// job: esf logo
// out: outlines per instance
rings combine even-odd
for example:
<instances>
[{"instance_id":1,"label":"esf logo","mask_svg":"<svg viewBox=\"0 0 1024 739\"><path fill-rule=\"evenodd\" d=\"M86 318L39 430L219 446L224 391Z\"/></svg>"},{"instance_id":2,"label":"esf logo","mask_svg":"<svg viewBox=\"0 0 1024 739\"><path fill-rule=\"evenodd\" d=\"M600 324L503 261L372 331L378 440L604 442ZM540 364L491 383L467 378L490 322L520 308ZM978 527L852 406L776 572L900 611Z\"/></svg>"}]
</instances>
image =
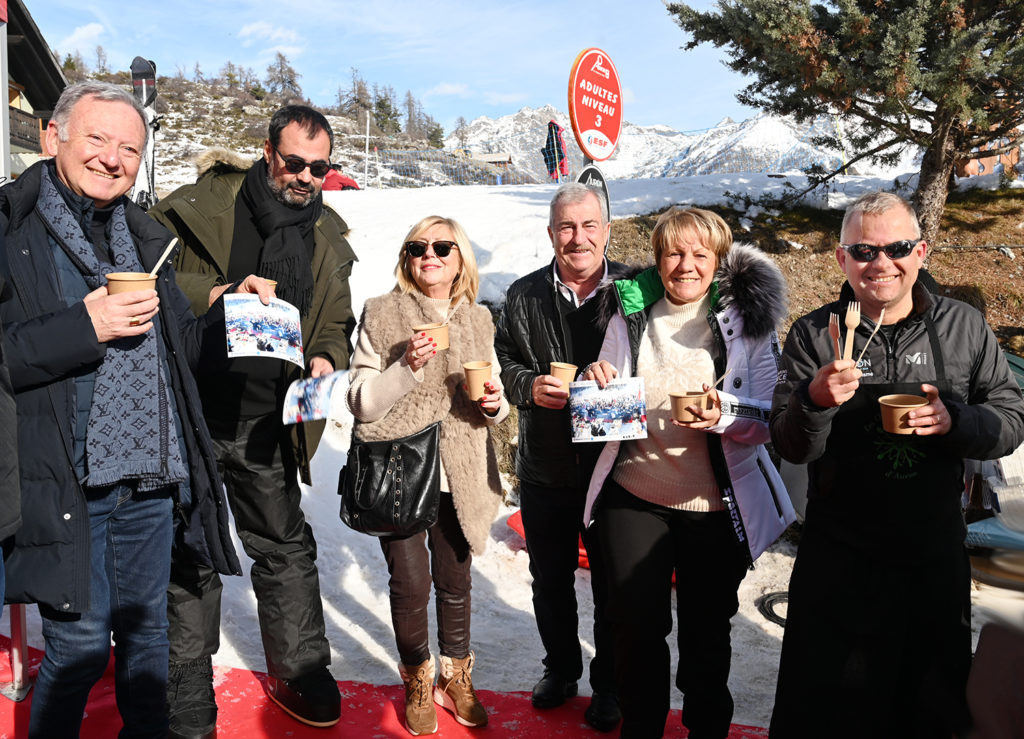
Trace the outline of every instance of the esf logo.
<instances>
[{"instance_id":1,"label":"esf logo","mask_svg":"<svg viewBox=\"0 0 1024 739\"><path fill-rule=\"evenodd\" d=\"M587 138L587 144L593 144L597 146L606 146L610 143L602 137L593 135L589 135Z\"/></svg>"}]
</instances>

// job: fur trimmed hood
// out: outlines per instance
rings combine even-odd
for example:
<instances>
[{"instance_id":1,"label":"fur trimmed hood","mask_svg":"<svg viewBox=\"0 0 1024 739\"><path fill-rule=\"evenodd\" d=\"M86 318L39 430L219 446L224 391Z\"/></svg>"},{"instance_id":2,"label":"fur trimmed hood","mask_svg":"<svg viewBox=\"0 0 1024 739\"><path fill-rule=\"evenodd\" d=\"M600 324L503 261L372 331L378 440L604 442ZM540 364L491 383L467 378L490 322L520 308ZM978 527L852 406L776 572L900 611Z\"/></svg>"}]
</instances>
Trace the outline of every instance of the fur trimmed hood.
<instances>
[{"instance_id":1,"label":"fur trimmed hood","mask_svg":"<svg viewBox=\"0 0 1024 739\"><path fill-rule=\"evenodd\" d=\"M716 273L718 288L718 303L713 307L717 312L733 307L741 314L744 322L744 333L749 336L760 338L775 330L788 312L788 286L778 266L764 252L750 244L734 243Z\"/></svg>"},{"instance_id":2,"label":"fur trimmed hood","mask_svg":"<svg viewBox=\"0 0 1024 739\"><path fill-rule=\"evenodd\" d=\"M733 307L743 318L744 334L753 338L760 338L775 330L786 315L788 308L788 290L786 281L776 264L762 251L750 244L734 243L720 264L711 288L713 311L720 312ZM664 295L664 289L655 265L634 267L623 277L603 286L597 298L599 302L598 315L599 326L604 330L613 316L621 309L628 314L648 308Z\"/></svg>"},{"instance_id":3,"label":"fur trimmed hood","mask_svg":"<svg viewBox=\"0 0 1024 739\"><path fill-rule=\"evenodd\" d=\"M251 160L239 153L222 147L214 147L205 150L198 155L195 160L197 175L201 177L209 172L222 172L229 171L246 172L251 168L255 160Z\"/></svg>"}]
</instances>

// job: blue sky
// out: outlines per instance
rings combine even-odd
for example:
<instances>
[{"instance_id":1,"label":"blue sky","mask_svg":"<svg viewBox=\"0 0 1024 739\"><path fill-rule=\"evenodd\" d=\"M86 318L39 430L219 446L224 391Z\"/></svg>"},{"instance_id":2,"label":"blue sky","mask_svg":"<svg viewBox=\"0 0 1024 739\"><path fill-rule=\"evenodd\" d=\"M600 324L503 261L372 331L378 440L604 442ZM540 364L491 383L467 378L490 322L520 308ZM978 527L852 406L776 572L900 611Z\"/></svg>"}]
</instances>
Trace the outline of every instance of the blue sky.
<instances>
[{"instance_id":1,"label":"blue sky","mask_svg":"<svg viewBox=\"0 0 1024 739\"><path fill-rule=\"evenodd\" d=\"M449 133L457 117L499 116L548 103L567 111L567 82L572 63L579 51L592 46L603 48L615 63L622 81L624 119L640 125L663 124L685 131L711 127L726 115L740 120L753 114L734 100L745 80L724 67L721 52L706 45L687 53L680 48L688 41L659 0L503 0L499 2L456 0L309 0L302 2L255 0L25 0L29 10L48 42L61 56L77 49L91 66L96 62L95 48L102 44L112 68L126 69L136 54L156 61L158 74L172 75L180 67L190 77L197 61L205 75L213 75L228 61L253 69L262 78L276 51L284 52L300 75L304 93L317 104L333 104L339 87L349 87L351 67L356 67L367 82L393 86L400 102L409 89ZM711 2L693 2L696 7L708 8Z\"/></svg>"}]
</instances>

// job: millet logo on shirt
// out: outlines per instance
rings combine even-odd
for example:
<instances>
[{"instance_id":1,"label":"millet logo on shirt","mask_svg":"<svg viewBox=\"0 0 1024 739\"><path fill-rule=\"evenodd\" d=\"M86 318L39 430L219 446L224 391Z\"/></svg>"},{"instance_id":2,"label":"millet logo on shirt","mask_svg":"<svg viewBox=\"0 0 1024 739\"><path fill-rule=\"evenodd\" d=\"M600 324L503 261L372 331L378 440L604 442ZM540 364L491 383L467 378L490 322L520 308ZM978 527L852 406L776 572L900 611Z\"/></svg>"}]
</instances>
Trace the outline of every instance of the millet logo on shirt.
<instances>
[{"instance_id":1,"label":"millet logo on shirt","mask_svg":"<svg viewBox=\"0 0 1024 739\"><path fill-rule=\"evenodd\" d=\"M924 352L915 352L917 353L905 355L904 359L907 364L920 365L928 365L928 355Z\"/></svg>"}]
</instances>

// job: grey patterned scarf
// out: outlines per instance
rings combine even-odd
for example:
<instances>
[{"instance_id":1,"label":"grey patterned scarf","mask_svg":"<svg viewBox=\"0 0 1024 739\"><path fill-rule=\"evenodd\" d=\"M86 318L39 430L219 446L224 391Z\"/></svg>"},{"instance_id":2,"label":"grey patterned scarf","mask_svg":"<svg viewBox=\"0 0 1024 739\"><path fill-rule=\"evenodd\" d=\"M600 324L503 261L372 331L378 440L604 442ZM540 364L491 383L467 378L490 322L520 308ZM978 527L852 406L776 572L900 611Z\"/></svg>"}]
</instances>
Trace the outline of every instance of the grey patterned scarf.
<instances>
[{"instance_id":1,"label":"grey patterned scarf","mask_svg":"<svg viewBox=\"0 0 1024 739\"><path fill-rule=\"evenodd\" d=\"M105 356L96 373L86 437L86 484L96 487L113 484L125 480L138 480L138 490L151 490L187 480L187 472L181 456L174 420L171 416L172 403L158 350L157 327L140 336L123 338L108 343ZM42 218L53 241L60 246L79 270L91 291L106 284L105 274L116 271L143 271L125 217L123 202L117 205L110 220L108 237L114 265L101 262L72 211L51 180L49 171L44 168L36 209Z\"/></svg>"}]
</instances>

